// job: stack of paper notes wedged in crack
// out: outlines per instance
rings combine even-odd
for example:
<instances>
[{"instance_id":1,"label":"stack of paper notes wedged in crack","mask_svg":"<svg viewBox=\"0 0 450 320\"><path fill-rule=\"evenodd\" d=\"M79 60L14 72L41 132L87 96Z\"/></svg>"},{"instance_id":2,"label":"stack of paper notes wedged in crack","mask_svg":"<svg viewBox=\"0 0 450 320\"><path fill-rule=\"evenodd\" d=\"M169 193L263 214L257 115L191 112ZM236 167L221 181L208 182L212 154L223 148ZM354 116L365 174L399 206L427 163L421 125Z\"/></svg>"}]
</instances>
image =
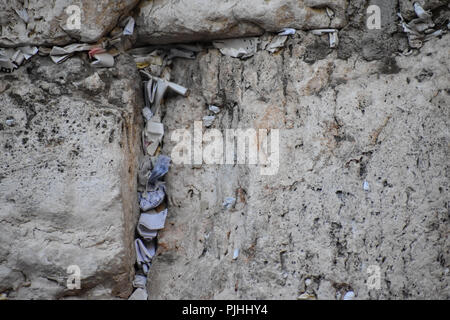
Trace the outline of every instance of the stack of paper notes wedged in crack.
<instances>
[{"instance_id":1,"label":"stack of paper notes wedged in crack","mask_svg":"<svg viewBox=\"0 0 450 320\"><path fill-rule=\"evenodd\" d=\"M338 30L336 29L314 29L316 30L311 30L311 33L315 35L319 35L328 34L329 40L329 44L330 48L336 48L339 42L338 34Z\"/></svg>"},{"instance_id":2,"label":"stack of paper notes wedged in crack","mask_svg":"<svg viewBox=\"0 0 450 320\"><path fill-rule=\"evenodd\" d=\"M193 44L172 44L168 45L153 45L131 49L127 52L134 57L138 69L144 69L148 72L156 76L161 76L163 70L170 66L175 58L195 59L197 53L202 50L202 46Z\"/></svg>"},{"instance_id":3,"label":"stack of paper notes wedged in crack","mask_svg":"<svg viewBox=\"0 0 450 320\"><path fill-rule=\"evenodd\" d=\"M49 53L50 57L54 63L61 63L65 61L76 53L79 52L87 51L90 59L92 60L91 65L97 67L112 67L114 64L114 55L116 55L115 51L110 49L110 42L104 41L98 44L86 44L82 43L72 44L62 47L54 46Z\"/></svg>"},{"instance_id":4,"label":"stack of paper notes wedged in crack","mask_svg":"<svg viewBox=\"0 0 450 320\"><path fill-rule=\"evenodd\" d=\"M49 56L54 63L62 63L72 56L79 52L88 52L88 55L91 60L91 65L97 67L112 67L114 64L114 58L120 52L129 49L132 45L131 39L134 33L134 26L135 22L132 17L126 17L119 22L118 27L111 32L108 37L102 38L99 42L94 44L82 43L73 43L62 47L58 46L54 46L51 48L43 46L38 48L33 46L25 46L14 48L0 48L0 72L11 72L18 68L18 67L37 53L42 56ZM29 19L26 9L16 10L17 15L27 23Z\"/></svg>"},{"instance_id":5,"label":"stack of paper notes wedged in crack","mask_svg":"<svg viewBox=\"0 0 450 320\"><path fill-rule=\"evenodd\" d=\"M170 90L183 96L187 96L189 92L186 88L177 84L158 77L154 76L143 70L140 71L148 80L143 81L145 105L142 112L146 122L145 128L142 133L142 143L145 153L150 156L154 156L156 154L164 135L164 127L160 120L160 105L167 90Z\"/></svg>"},{"instance_id":6,"label":"stack of paper notes wedged in crack","mask_svg":"<svg viewBox=\"0 0 450 320\"><path fill-rule=\"evenodd\" d=\"M143 84L145 105L142 110L142 113L146 122L145 127L142 133L142 144L144 149L144 153L150 156L158 155L158 151L164 135L164 127L161 122L160 107L166 92L170 90L185 97L190 93L186 88L168 80L170 77L170 67L174 58L179 58L194 59L196 52L201 51L202 47L194 45L181 45L171 45L149 46L131 49L128 52L134 59L138 68L144 78Z\"/></svg>"},{"instance_id":7,"label":"stack of paper notes wedged in crack","mask_svg":"<svg viewBox=\"0 0 450 320\"><path fill-rule=\"evenodd\" d=\"M248 37L242 38L228 39L213 41L213 46L218 49L224 55L229 56L235 58L245 59L250 57L254 55L259 50L266 50L272 53L279 51L280 49L284 47L289 35L294 35L296 32L296 30L291 28L283 28L277 35L271 36L269 40L265 41L261 41L260 37Z\"/></svg>"},{"instance_id":8,"label":"stack of paper notes wedged in crack","mask_svg":"<svg viewBox=\"0 0 450 320\"><path fill-rule=\"evenodd\" d=\"M156 239L159 230L163 229L168 212L166 200L166 193L165 182L162 180L169 169L171 159L167 156L160 154L152 164L152 157L144 156L140 163L138 176L139 190L138 196L141 212L137 227L137 232L139 236L135 241L136 258L137 268L138 268L133 285L139 293L135 295L146 296L145 288L146 284L146 278L153 258L156 253L157 244ZM132 298L134 294L129 299L139 299L136 297Z\"/></svg>"},{"instance_id":9,"label":"stack of paper notes wedged in crack","mask_svg":"<svg viewBox=\"0 0 450 320\"><path fill-rule=\"evenodd\" d=\"M417 49L421 48L424 42L430 40L431 38L439 36L448 30L444 31L445 27L448 29L448 25L446 26L442 25L443 29L439 29L435 23L432 18L432 13L424 10L420 4L416 2L414 5L414 10L417 18L413 19L408 23L404 20L403 16L399 13L397 14L400 19L400 24L403 29L403 32L407 34L409 46L413 49ZM412 53L412 51L408 51L410 52L405 53L406 55Z\"/></svg>"},{"instance_id":10,"label":"stack of paper notes wedged in crack","mask_svg":"<svg viewBox=\"0 0 450 320\"><path fill-rule=\"evenodd\" d=\"M37 47L33 46L22 46L24 47L12 48L3 48L5 49L0 48L0 71L10 73L16 69L33 56L39 51Z\"/></svg>"}]
</instances>

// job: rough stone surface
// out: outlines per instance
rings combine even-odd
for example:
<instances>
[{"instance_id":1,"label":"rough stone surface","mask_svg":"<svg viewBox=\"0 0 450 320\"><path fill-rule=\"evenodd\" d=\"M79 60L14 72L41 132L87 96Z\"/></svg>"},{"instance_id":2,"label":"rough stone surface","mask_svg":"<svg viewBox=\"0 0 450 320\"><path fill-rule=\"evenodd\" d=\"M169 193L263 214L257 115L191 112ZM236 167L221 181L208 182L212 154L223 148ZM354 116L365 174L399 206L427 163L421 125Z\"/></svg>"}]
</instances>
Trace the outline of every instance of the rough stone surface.
<instances>
[{"instance_id":1,"label":"rough stone surface","mask_svg":"<svg viewBox=\"0 0 450 320\"><path fill-rule=\"evenodd\" d=\"M342 59L347 59L354 54L358 54L368 61L379 60L398 52L402 52L409 49L406 38L403 33L403 30L399 23L398 11L408 21L416 17L413 6L414 2L419 2L427 10L437 9L432 12L436 28L442 28L443 23L447 24L449 17L449 9L446 5L448 1L432 0L434 1L384 0L354 0L350 1L346 11L348 23L340 30L339 35L340 44L338 48L338 57ZM381 29L368 29L366 23L368 18L367 9L369 5L377 5L380 9ZM441 17L440 11L446 17Z\"/></svg>"},{"instance_id":2,"label":"rough stone surface","mask_svg":"<svg viewBox=\"0 0 450 320\"><path fill-rule=\"evenodd\" d=\"M262 0L242 1L234 0L230 1L214 0L156 0L141 3L137 21L139 43L162 43L200 41L256 35L261 35L265 31L276 32L285 27L300 29L309 29L331 27L342 27L345 23L345 9L348 1L308 0L304 1L294 0L272 1ZM335 17L331 20L324 9L328 6L335 11Z\"/></svg>"},{"instance_id":3,"label":"rough stone surface","mask_svg":"<svg viewBox=\"0 0 450 320\"><path fill-rule=\"evenodd\" d=\"M128 300L147 300L148 295L145 289L141 288L137 288L129 298Z\"/></svg>"},{"instance_id":4,"label":"rough stone surface","mask_svg":"<svg viewBox=\"0 0 450 320\"><path fill-rule=\"evenodd\" d=\"M133 61L123 54L116 61L116 67L109 69L97 69L90 66L86 57L74 57L59 65L53 64L49 58L36 57L12 74L0 74L0 149L0 292L7 292L8 298L31 299L56 299L74 295L89 298L127 297L132 292L131 283L134 273L133 264L135 259L133 245L134 229L138 214L136 189L137 159L140 152L141 105L140 82ZM81 290L67 290L66 283L68 278L67 267L71 265L78 265L81 270ZM6 119L14 119L13 126L5 125Z\"/></svg>"},{"instance_id":5,"label":"rough stone surface","mask_svg":"<svg viewBox=\"0 0 450 320\"><path fill-rule=\"evenodd\" d=\"M9 46L13 47L30 44L37 45L63 45L74 41L89 42L94 42L104 36L115 27L120 17L127 14L140 0L128 0L122 1L102 0L98 1L82 0L63 0L49 1L31 0L27 1L9 0L0 0L0 46ZM77 5L80 9L80 29L76 29L72 30L67 27L67 21L74 11L68 13L66 10L70 5ZM16 13L13 9L26 9L29 17L29 22L25 23Z\"/></svg>"},{"instance_id":6,"label":"rough stone surface","mask_svg":"<svg viewBox=\"0 0 450 320\"><path fill-rule=\"evenodd\" d=\"M193 128L193 123L208 114L207 108L210 103L222 108L211 127L222 131L229 128L271 128L280 130L280 165L277 175L262 176L258 167L246 165L174 165L167 176L170 207L168 219L159 239L159 247L149 277L149 299L295 299L301 295L323 299L341 299L349 291L353 291L356 299L399 299L422 298L449 299L448 178L449 104L449 35L427 42L418 55L406 57L398 56L367 62L354 55L346 61L338 60L336 51L312 63L304 62L304 56L313 40L299 33L281 53L273 55L263 50L245 61L223 56L214 48L200 55L195 61L176 60L172 80L188 87L192 94L187 98L173 96L166 101L164 122L167 127L163 151L170 155L176 143L170 139L174 129ZM381 288L368 290L368 266L379 266ZM235 208L224 210L221 203L229 196L237 198ZM233 260L234 249L239 249L239 256Z\"/></svg>"}]
</instances>

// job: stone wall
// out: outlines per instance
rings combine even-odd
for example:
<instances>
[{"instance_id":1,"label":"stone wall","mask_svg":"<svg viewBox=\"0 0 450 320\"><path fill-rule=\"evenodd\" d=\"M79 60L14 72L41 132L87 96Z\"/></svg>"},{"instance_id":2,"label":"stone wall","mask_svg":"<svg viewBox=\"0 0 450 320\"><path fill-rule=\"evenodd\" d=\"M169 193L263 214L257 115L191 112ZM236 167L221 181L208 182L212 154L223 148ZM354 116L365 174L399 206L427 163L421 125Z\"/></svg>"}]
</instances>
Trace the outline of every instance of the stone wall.
<instances>
[{"instance_id":1,"label":"stone wall","mask_svg":"<svg viewBox=\"0 0 450 320\"><path fill-rule=\"evenodd\" d=\"M172 81L190 89L188 98L168 93L161 110L166 133L161 152L170 156L178 142L170 140L176 129L193 130L194 123L210 113L208 105L220 107L211 128L221 131L240 128L279 130L279 165L275 175L263 175L256 165L173 165L167 176L168 218L158 240L158 249L146 284L150 299L340 299L351 290L358 299L448 299L449 248L448 231L448 183L449 69L448 0L418 1L426 11L430 9L437 27L444 31L442 36L432 38L417 50L409 51L408 39L399 24L398 11L408 22L415 17L413 0L357 0L269 0L246 1L188 0L68 1L0 0L0 47L46 46L83 42L100 43L107 35L121 33L123 19L132 14L136 21L134 33L119 51L113 68L93 68L84 52L56 66L49 57L35 56L11 74L0 73L0 298L16 299L127 298L132 291L135 257L133 242L139 210L137 200L137 169L142 152L141 141L143 96L140 77L134 60L125 51L134 41L134 46L201 42L195 60L175 58L171 70L162 68ZM298 29L275 54L261 49L254 56L242 60L225 56L211 45L211 40L256 36L265 44L283 27ZM381 6L381 30L366 30L366 8L373 4ZM68 5L81 7L81 29L72 31L66 27ZM69 290L66 284L70 264L80 266L82 290ZM327 35L315 36L310 31L317 28L337 28L339 40L337 48L330 48ZM380 288L369 290L367 284L372 266L380 270ZM235 197L237 203L228 210L222 206L226 197ZM27 9L29 19L26 23L13 9Z\"/></svg>"}]
</instances>

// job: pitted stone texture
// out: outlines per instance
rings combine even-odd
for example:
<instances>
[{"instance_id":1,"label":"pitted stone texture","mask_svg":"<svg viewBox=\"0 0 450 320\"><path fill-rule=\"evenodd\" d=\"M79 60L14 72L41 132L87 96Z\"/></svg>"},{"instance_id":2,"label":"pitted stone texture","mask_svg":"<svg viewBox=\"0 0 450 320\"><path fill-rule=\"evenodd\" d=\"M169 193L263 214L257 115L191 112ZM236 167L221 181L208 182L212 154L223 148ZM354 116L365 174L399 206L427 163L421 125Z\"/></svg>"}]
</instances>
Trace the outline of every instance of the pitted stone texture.
<instances>
[{"instance_id":1,"label":"pitted stone texture","mask_svg":"<svg viewBox=\"0 0 450 320\"><path fill-rule=\"evenodd\" d=\"M6 292L11 299L53 299L75 296L94 298L128 297L131 292L135 258L133 245L135 224L138 216L136 178L142 120L139 112L142 105L139 76L131 58L121 55L116 61L116 67L109 69L98 69L91 67L86 59L74 57L59 65L53 64L49 58L36 57L13 73L0 75L0 97L2 104L0 111L0 277L0 292ZM81 290L68 290L65 285L69 275L66 268L71 265L78 265L81 271ZM5 125L5 120L13 118L14 126Z\"/></svg>"},{"instance_id":2,"label":"pitted stone texture","mask_svg":"<svg viewBox=\"0 0 450 320\"><path fill-rule=\"evenodd\" d=\"M296 0L270 1L265 0L245 1L233 0L229 1L215 0L183 0L179 1L156 0L140 3L140 12L137 19L138 39L139 43L164 43L198 41L259 35L265 31L276 32L285 27L300 29L311 29L323 27L342 27L345 23L345 9L348 1L343 0L335 1L313 0L302 1ZM330 19L325 9L327 6L333 9L336 17Z\"/></svg>"},{"instance_id":3,"label":"pitted stone texture","mask_svg":"<svg viewBox=\"0 0 450 320\"><path fill-rule=\"evenodd\" d=\"M49 1L31 0L27 1L9 0L0 0L0 46L14 47L31 44L36 45L62 45L77 41L86 42L95 42L105 35L115 27L120 17L126 15L138 2L138 0L115 1L109 0L92 1L88 0L63 0ZM76 13L67 9L72 5L76 5L80 10L80 29L72 29L71 24L67 25L68 19ZM29 17L29 22L25 23L17 14L13 9L26 9Z\"/></svg>"},{"instance_id":4,"label":"pitted stone texture","mask_svg":"<svg viewBox=\"0 0 450 320\"><path fill-rule=\"evenodd\" d=\"M201 55L195 61L177 60L172 75L173 80L188 87L191 92L189 98L175 97L167 99L163 121L167 127L163 151L170 155L177 142L170 140L174 129L192 129L193 123L206 115L209 103L222 107L212 126L221 131L230 128L280 128L280 167L275 176L261 176L259 167L244 165L173 165L167 176L167 188L169 196L169 213L165 229L160 233L158 250L149 275L149 299L295 299L305 292L322 299L341 299L347 291L354 291L357 299L449 299L448 176L449 111L448 46L449 36L427 42L418 55L368 62L354 56L345 61L336 59L334 53L310 65L301 59L307 50L300 42L275 55L262 51L244 61L223 56L215 48ZM368 289L369 266L380 267L380 289ZM235 208L224 210L221 203L229 196L237 198ZM240 249L238 258L233 260L234 249ZM364 190L364 181L368 182L368 191Z\"/></svg>"}]
</instances>

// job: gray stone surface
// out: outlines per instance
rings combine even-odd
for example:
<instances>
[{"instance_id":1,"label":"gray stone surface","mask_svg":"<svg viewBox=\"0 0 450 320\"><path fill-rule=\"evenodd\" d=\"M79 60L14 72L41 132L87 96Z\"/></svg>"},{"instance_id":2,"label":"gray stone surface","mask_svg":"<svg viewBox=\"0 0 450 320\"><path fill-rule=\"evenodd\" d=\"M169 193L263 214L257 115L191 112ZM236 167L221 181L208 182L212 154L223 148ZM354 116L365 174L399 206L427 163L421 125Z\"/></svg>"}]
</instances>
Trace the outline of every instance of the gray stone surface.
<instances>
[{"instance_id":1,"label":"gray stone surface","mask_svg":"<svg viewBox=\"0 0 450 320\"><path fill-rule=\"evenodd\" d=\"M280 166L277 176L261 176L258 167L245 165L174 165L168 173L169 211L168 219L159 239L159 247L149 277L149 299L295 299L305 293L321 299L341 299L347 291L354 291L357 299L400 299L423 298L449 299L448 178L449 105L448 50L449 36L427 42L418 55L367 62L354 55L346 61L336 59L336 51L310 65L302 60L312 40L299 33L300 43L296 37L282 53L273 55L264 51L245 61L223 56L214 48L202 54L195 61L177 60L172 75L173 80L188 87L192 93L188 98L172 97L166 101L164 122L167 127L163 150L170 155L176 143L170 140L172 130L191 127L206 114L209 103L222 108L211 128L280 128ZM381 289L368 290L368 266L379 266ZM234 209L224 211L222 203L229 195L238 199ZM234 249L241 249L238 258L233 260ZM368 183L368 191L363 188L364 180Z\"/></svg>"},{"instance_id":2,"label":"gray stone surface","mask_svg":"<svg viewBox=\"0 0 450 320\"><path fill-rule=\"evenodd\" d=\"M128 0L122 1L102 0L98 1L82 0L65 0L47 1L31 0L27 1L11 0L0 0L0 46L15 46L31 44L36 45L63 45L74 41L89 42L94 42L104 36L115 27L120 17L127 14L140 0ZM77 5L80 9L80 29L71 29L67 27L67 20L73 13L68 14L65 10L71 5ZM24 9L28 10L29 22L25 23L16 13L13 9Z\"/></svg>"},{"instance_id":3,"label":"gray stone surface","mask_svg":"<svg viewBox=\"0 0 450 320\"><path fill-rule=\"evenodd\" d=\"M448 178L449 108L449 35L433 39L408 57L397 54L407 48L406 38L399 27L396 14L399 9L406 19L413 19L413 1L362 0L340 1L316 0L255 1L157 0L140 2L135 12L138 44L203 41L263 34L262 43L270 41L270 33L289 26L300 30L288 39L283 50L274 54L261 50L246 61L223 56L215 49L206 49L193 60L175 59L173 70L164 69L163 73L192 92L187 98L168 93L162 112L165 131L162 153L170 155L176 145L170 138L175 129L193 129L193 123L210 114L209 104L220 107L211 127L222 131L229 128L280 129L280 164L276 176L262 176L259 167L244 165L173 165L167 177L169 213L147 284L149 299L296 299L301 298L342 299L347 292L355 292L355 299L449 299ZM57 66L46 57L35 56L12 74L0 74L0 294L9 299L128 298L132 292L135 256L133 245L138 214L136 180L140 146L142 94L141 81L131 58L121 53L112 69L92 69L84 52ZM107 34L138 1L26 1L0 0L0 46L65 44L70 42L95 41ZM433 10L433 19L440 29L448 20L448 0L420 1L426 10ZM64 30L68 4L82 5L82 27L80 31ZM365 29L367 5L378 4L382 14L382 30ZM339 27L339 47L330 49L327 36L314 36L307 30L321 27ZM69 265L78 265L81 270L81 291L66 289ZM368 289L369 268L380 267L380 289ZM26 25L11 9L28 7L30 20ZM236 198L236 204L226 211L222 205L226 197ZM146 299L144 290L137 290L132 298ZM331 6L336 16L331 20L324 9Z\"/></svg>"},{"instance_id":4,"label":"gray stone surface","mask_svg":"<svg viewBox=\"0 0 450 320\"><path fill-rule=\"evenodd\" d=\"M133 62L128 56L120 56L116 61L116 67L109 69L97 69L90 66L86 57L74 57L57 66L48 58L36 57L12 74L0 74L0 149L0 292L7 292L8 298L33 299L55 299L74 295L89 298L127 297L132 292L131 283L134 273L134 229L138 214L136 187L137 159L140 152L141 108L140 82ZM78 265L81 270L81 290L68 290L65 285L68 278L67 267L71 265ZM6 120L11 118L15 120L13 126L6 125Z\"/></svg>"},{"instance_id":5,"label":"gray stone surface","mask_svg":"<svg viewBox=\"0 0 450 320\"><path fill-rule=\"evenodd\" d=\"M354 54L358 54L368 61L379 60L399 52L408 51L409 47L404 33L402 28L399 24L400 20L397 14L400 12L404 18L408 21L416 17L413 4L417 1L401 0L355 0L350 1L346 11L348 23L340 30L339 34L340 44L338 48L338 57L341 59L347 59ZM436 29L446 29L445 25L448 21L450 17L448 1L419 1L426 10L433 10L432 14ZM377 5L380 9L381 29L368 29L366 24L368 16L366 10L369 5Z\"/></svg>"},{"instance_id":6,"label":"gray stone surface","mask_svg":"<svg viewBox=\"0 0 450 320\"><path fill-rule=\"evenodd\" d=\"M147 300L148 295L146 291L146 289L141 288L137 288L129 298L128 300Z\"/></svg>"},{"instance_id":7,"label":"gray stone surface","mask_svg":"<svg viewBox=\"0 0 450 320\"><path fill-rule=\"evenodd\" d=\"M260 35L265 31L276 32L285 27L300 29L311 29L323 27L342 27L346 23L345 15L346 1L309 0L305 1L293 0L272 1L262 0L242 1L234 0L230 1L214 0L157 0L153 1L143 2L139 5L139 13L137 18L138 38L139 43L162 43L200 41L256 35ZM335 11L335 17L331 20L325 10L326 5Z\"/></svg>"}]
</instances>

